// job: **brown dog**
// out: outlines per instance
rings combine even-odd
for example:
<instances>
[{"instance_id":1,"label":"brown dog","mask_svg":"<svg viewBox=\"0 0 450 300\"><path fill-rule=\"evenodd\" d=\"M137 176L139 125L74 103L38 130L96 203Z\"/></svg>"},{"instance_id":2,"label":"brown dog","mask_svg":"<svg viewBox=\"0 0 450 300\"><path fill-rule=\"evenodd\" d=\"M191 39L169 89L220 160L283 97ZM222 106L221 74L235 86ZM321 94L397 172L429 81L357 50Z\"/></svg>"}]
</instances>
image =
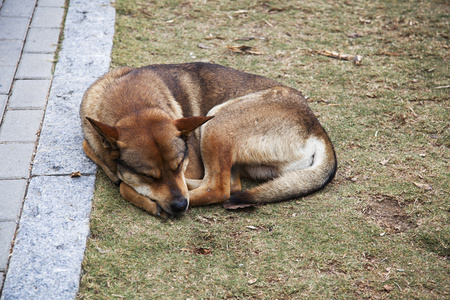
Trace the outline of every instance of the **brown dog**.
<instances>
[{"instance_id":1,"label":"brown dog","mask_svg":"<svg viewBox=\"0 0 450 300\"><path fill-rule=\"evenodd\" d=\"M190 63L175 65L152 65L137 69L125 67L111 71L95 82L85 93L81 107L81 115L85 137L83 147L88 157L98 164L115 183L120 184L121 195L128 201L154 215L174 215L184 212L190 206L224 202L224 207L230 209L264 203L283 201L300 197L318 191L334 178L337 164L333 147L326 133L299 92L267 78L242 72L218 65L202 63ZM260 185L245 191L241 191L240 176L265 181Z\"/></svg>"}]
</instances>

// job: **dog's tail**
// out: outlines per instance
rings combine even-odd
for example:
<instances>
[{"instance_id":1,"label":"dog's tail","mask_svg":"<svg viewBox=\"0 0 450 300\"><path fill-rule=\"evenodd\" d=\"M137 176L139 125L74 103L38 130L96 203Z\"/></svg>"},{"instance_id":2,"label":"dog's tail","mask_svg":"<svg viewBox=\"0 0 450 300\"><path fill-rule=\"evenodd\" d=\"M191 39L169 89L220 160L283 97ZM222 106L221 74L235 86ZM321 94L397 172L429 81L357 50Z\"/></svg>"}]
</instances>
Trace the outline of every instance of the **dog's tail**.
<instances>
[{"instance_id":1,"label":"dog's tail","mask_svg":"<svg viewBox=\"0 0 450 300\"><path fill-rule=\"evenodd\" d=\"M286 172L275 178L251 189L233 194L231 196L229 200L224 203L224 207L228 209L233 209L268 203L279 202L294 199L313 193L321 189L334 178L337 168L337 162L335 153L332 145L328 138L324 140L318 141L311 166L305 169L299 169Z\"/></svg>"}]
</instances>

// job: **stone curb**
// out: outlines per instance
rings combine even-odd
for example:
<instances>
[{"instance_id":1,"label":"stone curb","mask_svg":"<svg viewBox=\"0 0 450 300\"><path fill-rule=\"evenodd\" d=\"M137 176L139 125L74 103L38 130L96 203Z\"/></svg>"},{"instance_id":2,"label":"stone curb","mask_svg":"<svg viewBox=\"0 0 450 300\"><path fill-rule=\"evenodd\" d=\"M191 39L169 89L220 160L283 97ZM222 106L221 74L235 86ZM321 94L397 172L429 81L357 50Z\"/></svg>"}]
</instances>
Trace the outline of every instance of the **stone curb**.
<instances>
[{"instance_id":1,"label":"stone curb","mask_svg":"<svg viewBox=\"0 0 450 300\"><path fill-rule=\"evenodd\" d=\"M79 108L82 96L87 87L99 77L108 71L114 31L115 11L108 0L71 0L66 18L63 43L54 75L32 171L32 176L25 199L13 250L2 291L2 300L17 299L75 299L78 291L83 257L89 232L89 217L94 187L96 166L84 156L81 146L83 140L79 116ZM70 173L80 171L84 175L77 178L71 178Z\"/></svg>"}]
</instances>

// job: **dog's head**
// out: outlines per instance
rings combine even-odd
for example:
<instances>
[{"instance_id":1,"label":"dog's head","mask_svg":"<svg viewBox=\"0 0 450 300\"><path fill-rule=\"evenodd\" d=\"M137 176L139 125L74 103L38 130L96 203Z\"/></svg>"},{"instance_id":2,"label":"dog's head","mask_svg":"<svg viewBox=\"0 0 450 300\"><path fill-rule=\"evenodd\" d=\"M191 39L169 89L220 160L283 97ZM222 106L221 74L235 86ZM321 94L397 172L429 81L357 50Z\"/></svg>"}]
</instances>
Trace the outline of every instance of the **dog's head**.
<instances>
[{"instance_id":1,"label":"dog's head","mask_svg":"<svg viewBox=\"0 0 450 300\"><path fill-rule=\"evenodd\" d=\"M149 111L148 112L130 116L122 119L113 127L88 118L89 121L102 138L104 146L110 148L111 157L117 165L117 175L124 182L133 188L138 193L155 202L162 210L171 215L183 213L189 206L189 195L184 175L189 159L187 141L189 133L210 119L210 117L192 117L173 120L160 111Z\"/></svg>"}]
</instances>

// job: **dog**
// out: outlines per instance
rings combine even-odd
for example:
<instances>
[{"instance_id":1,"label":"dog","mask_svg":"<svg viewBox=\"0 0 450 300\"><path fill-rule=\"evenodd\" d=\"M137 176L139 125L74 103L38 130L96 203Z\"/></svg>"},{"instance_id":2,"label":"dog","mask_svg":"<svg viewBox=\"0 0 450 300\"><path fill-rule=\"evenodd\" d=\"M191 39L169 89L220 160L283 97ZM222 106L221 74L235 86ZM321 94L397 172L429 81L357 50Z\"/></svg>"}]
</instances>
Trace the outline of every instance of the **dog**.
<instances>
[{"instance_id":1,"label":"dog","mask_svg":"<svg viewBox=\"0 0 450 300\"><path fill-rule=\"evenodd\" d=\"M83 148L87 156L102 168L110 179L120 186L120 192L124 199L153 215L166 218L185 212L189 206L196 206L222 202L225 209L234 209L274 202L286 201L308 195L321 189L334 178L337 167L336 155L330 139L300 92L268 78L243 72L219 65L206 63L187 63L183 64L151 65L140 68L123 67L110 71L90 86L83 96L80 112L84 137ZM242 191L240 177L244 177L263 182L258 186Z\"/></svg>"}]
</instances>

